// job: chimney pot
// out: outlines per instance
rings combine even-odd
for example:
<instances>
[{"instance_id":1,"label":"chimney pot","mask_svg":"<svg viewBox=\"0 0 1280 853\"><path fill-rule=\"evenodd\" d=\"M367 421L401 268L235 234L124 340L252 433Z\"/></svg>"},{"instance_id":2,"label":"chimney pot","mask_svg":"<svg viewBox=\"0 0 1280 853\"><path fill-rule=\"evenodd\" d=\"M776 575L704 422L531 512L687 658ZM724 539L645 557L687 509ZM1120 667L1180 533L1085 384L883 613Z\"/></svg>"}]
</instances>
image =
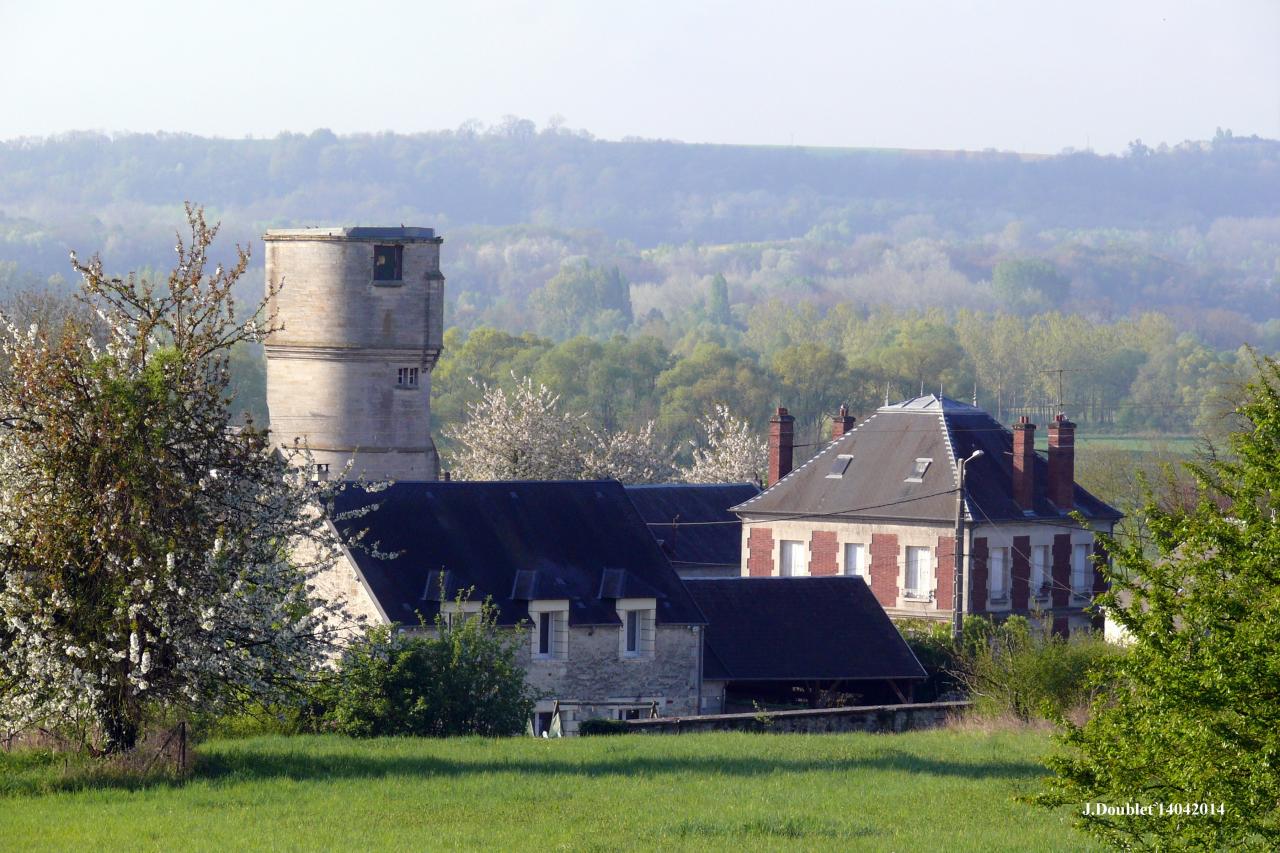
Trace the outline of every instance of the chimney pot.
<instances>
[{"instance_id":1,"label":"chimney pot","mask_svg":"<svg viewBox=\"0 0 1280 853\"><path fill-rule=\"evenodd\" d=\"M794 417L790 415L785 407L778 407L776 416L770 420L769 439L769 460L768 485L772 485L792 471L794 443Z\"/></svg>"},{"instance_id":2,"label":"chimney pot","mask_svg":"<svg viewBox=\"0 0 1280 853\"><path fill-rule=\"evenodd\" d=\"M847 404L841 404L837 415L833 416L832 421L832 429L831 438L834 440L839 438L851 431L856 421L856 417L849 415Z\"/></svg>"}]
</instances>

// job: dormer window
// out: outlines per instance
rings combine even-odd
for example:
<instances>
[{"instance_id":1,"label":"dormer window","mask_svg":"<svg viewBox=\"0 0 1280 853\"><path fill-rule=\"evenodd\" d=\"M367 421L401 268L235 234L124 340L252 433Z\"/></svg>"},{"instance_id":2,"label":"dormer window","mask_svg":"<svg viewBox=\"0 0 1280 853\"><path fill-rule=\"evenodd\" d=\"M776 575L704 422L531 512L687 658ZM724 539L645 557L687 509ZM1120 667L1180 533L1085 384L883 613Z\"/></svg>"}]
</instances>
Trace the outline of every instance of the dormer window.
<instances>
[{"instance_id":1,"label":"dormer window","mask_svg":"<svg viewBox=\"0 0 1280 853\"><path fill-rule=\"evenodd\" d=\"M617 603L617 611L621 626L619 648L619 654L622 659L648 659L654 657L655 647L656 615L656 599L619 599Z\"/></svg>"},{"instance_id":2,"label":"dormer window","mask_svg":"<svg viewBox=\"0 0 1280 853\"><path fill-rule=\"evenodd\" d=\"M826 477L833 479L841 479L846 472L853 458L852 454L839 454Z\"/></svg>"},{"instance_id":3,"label":"dormer window","mask_svg":"<svg viewBox=\"0 0 1280 853\"><path fill-rule=\"evenodd\" d=\"M419 376L419 369L416 367L402 367L397 370L396 388L413 389L418 388Z\"/></svg>"},{"instance_id":4,"label":"dormer window","mask_svg":"<svg viewBox=\"0 0 1280 853\"><path fill-rule=\"evenodd\" d=\"M921 483L925 474L932 462L932 458L917 458L914 462L909 476L905 478L905 482Z\"/></svg>"},{"instance_id":5,"label":"dormer window","mask_svg":"<svg viewBox=\"0 0 1280 853\"><path fill-rule=\"evenodd\" d=\"M537 600L529 602L529 612L532 623L531 640L531 655L534 660L562 660L567 659L569 633L568 628L569 600Z\"/></svg>"},{"instance_id":6,"label":"dormer window","mask_svg":"<svg viewBox=\"0 0 1280 853\"><path fill-rule=\"evenodd\" d=\"M373 280L377 282L400 282L402 278L402 266L403 246L395 245L375 245L374 250L374 257Z\"/></svg>"}]
</instances>

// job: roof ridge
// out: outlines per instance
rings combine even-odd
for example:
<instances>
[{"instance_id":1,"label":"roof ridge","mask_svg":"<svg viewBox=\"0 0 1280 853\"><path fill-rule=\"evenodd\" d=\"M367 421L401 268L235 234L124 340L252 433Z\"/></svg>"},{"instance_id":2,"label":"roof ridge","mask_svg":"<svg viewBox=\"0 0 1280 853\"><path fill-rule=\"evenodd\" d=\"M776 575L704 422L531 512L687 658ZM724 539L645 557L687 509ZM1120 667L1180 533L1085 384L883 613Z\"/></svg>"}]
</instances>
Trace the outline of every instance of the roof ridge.
<instances>
[{"instance_id":1,"label":"roof ridge","mask_svg":"<svg viewBox=\"0 0 1280 853\"><path fill-rule=\"evenodd\" d=\"M946 410L939 410L938 416L942 426L942 430L952 470L954 486L962 500L965 512L966 520L972 522L974 518L967 494L959 493L961 487L959 465Z\"/></svg>"}]
</instances>

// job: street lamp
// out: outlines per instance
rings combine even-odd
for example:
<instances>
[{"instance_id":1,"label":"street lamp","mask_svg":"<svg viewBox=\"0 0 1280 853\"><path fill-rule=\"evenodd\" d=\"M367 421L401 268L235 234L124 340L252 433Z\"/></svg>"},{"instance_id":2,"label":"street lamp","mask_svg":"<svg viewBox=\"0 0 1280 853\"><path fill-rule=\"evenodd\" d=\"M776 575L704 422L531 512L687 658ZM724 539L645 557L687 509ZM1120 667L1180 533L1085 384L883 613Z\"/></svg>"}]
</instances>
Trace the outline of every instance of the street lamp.
<instances>
[{"instance_id":1,"label":"street lamp","mask_svg":"<svg viewBox=\"0 0 1280 853\"><path fill-rule=\"evenodd\" d=\"M955 559L953 575L953 641L958 649L961 640L962 630L964 590L964 541L963 518L965 472L967 464L985 455L981 449L977 449L966 458L959 462L959 470L955 527L955 542L954 551Z\"/></svg>"}]
</instances>

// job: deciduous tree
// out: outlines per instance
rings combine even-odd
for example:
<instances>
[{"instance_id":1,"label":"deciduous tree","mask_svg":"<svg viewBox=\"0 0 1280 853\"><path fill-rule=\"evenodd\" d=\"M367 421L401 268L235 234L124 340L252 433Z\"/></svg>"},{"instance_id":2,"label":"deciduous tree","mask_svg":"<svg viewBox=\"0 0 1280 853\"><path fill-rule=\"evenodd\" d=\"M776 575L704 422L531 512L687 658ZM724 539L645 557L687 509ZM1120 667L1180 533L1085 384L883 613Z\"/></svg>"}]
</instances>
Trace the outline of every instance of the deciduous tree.
<instances>
[{"instance_id":1,"label":"deciduous tree","mask_svg":"<svg viewBox=\"0 0 1280 853\"><path fill-rule=\"evenodd\" d=\"M190 237L177 243L177 265L166 281L109 277L99 259L72 263L83 278L81 297L98 312L107 330L105 346L96 345L85 322L71 315L61 329L8 327L0 347L11 369L0 378L0 724L11 732L38 726L77 731L84 742L115 752L133 747L150 709L178 704L212 710L240 700L277 697L305 677L324 653L335 605L322 605L309 592L309 581L332 564L336 548L315 506L307 466L290 466L291 451L271 453L267 433L248 422L232 430L228 415L231 347L259 339L271 326L263 305L246 319L236 317L231 288L249 264L242 249L232 266L205 273L217 227L208 227L199 209L188 207ZM303 540L315 543L305 564L290 557Z\"/></svg>"}]
</instances>

